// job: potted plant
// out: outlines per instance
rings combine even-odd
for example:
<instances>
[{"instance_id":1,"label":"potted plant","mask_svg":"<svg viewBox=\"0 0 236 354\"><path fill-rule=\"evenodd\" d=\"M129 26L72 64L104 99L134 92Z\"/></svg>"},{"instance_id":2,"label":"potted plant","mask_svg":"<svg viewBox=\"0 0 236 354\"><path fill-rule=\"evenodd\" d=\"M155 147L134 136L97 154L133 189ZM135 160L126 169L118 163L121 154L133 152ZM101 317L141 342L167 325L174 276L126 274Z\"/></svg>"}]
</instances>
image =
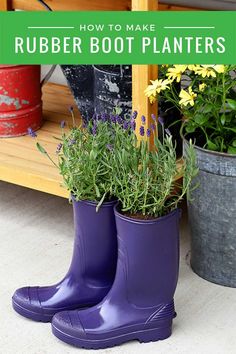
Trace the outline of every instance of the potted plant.
<instances>
[{"instance_id":1,"label":"potted plant","mask_svg":"<svg viewBox=\"0 0 236 354\"><path fill-rule=\"evenodd\" d=\"M166 75L163 81L158 83L163 96L179 108L183 115L182 131L184 136L184 145L187 146L189 137L195 140L195 148L199 172L197 179L200 187L193 192L193 200L188 203L189 218L191 230L191 266L196 273L207 280L226 286L236 287L236 202L236 90L235 65L175 65L166 69ZM154 88L155 82L147 88L146 94L154 101L158 90ZM179 95L174 91L174 82L186 81Z\"/></svg>"},{"instance_id":2,"label":"potted plant","mask_svg":"<svg viewBox=\"0 0 236 354\"><path fill-rule=\"evenodd\" d=\"M116 276L111 290L99 304L88 309L62 312L55 315L52 322L52 329L54 334L63 341L76 346L92 349L109 347L134 339L144 342L155 341L164 339L171 335L172 320L175 315L174 303L173 299L178 277L179 255L179 225L180 211L177 206L189 188L192 177L196 174L194 152L191 142L186 153L186 158L182 168L183 184L179 184L176 180L178 173L176 165L176 154L171 135L167 136L161 141L156 138L157 122L153 115L153 125L147 128L145 116L141 117L143 123L140 129L140 135L147 138L139 143L134 133L136 112L131 120L123 122L116 118L106 126L108 130L106 134L110 136L109 148L113 156L109 164L104 160L105 167L112 172L113 194L119 199L119 203L114 207L118 239L118 259ZM149 138L154 138L155 146L151 152L148 148Z\"/></svg>"},{"instance_id":3,"label":"potted plant","mask_svg":"<svg viewBox=\"0 0 236 354\"><path fill-rule=\"evenodd\" d=\"M99 122L91 121L87 127L73 127L68 134L64 133L64 121L61 125L63 131L62 138L57 148L58 164L54 162L45 149L38 142L37 145L40 151L51 159L58 168L63 177L66 187L70 191L73 205L75 230L74 250L71 265L65 277L57 284L45 287L26 287L16 290L12 300L14 309L20 314L33 320L46 322L51 321L54 314L60 311L91 306L101 301L110 289L114 279L117 259L117 250L116 229L113 208L116 202L111 192L111 171L105 167L104 161L109 165L112 157L108 144L109 137L104 134L104 126ZM37 136L31 129L29 133L33 136Z\"/></svg>"}]
</instances>

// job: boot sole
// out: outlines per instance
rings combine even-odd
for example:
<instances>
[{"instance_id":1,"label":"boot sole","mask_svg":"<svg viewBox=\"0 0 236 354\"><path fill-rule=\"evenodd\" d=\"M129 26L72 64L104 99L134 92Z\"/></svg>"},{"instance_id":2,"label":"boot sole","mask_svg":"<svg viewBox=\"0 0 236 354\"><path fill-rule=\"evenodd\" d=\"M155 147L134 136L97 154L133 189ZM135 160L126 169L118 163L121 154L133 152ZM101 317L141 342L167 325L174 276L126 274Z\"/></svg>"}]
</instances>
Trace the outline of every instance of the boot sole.
<instances>
[{"instance_id":1,"label":"boot sole","mask_svg":"<svg viewBox=\"0 0 236 354\"><path fill-rule=\"evenodd\" d=\"M122 344L126 342L134 340L138 340L140 343L144 343L153 342L166 339L171 336L172 330L172 326L164 328L156 328L143 330L132 332L118 336L107 338L109 339L93 340L79 339L63 332L52 324L52 333L59 339L68 344L78 347L86 349L102 349Z\"/></svg>"},{"instance_id":2,"label":"boot sole","mask_svg":"<svg viewBox=\"0 0 236 354\"><path fill-rule=\"evenodd\" d=\"M34 312L21 306L17 303L12 300L12 304L13 308L16 312L22 316L35 321L40 322L45 322L43 323L51 322L53 315L41 314Z\"/></svg>"}]
</instances>

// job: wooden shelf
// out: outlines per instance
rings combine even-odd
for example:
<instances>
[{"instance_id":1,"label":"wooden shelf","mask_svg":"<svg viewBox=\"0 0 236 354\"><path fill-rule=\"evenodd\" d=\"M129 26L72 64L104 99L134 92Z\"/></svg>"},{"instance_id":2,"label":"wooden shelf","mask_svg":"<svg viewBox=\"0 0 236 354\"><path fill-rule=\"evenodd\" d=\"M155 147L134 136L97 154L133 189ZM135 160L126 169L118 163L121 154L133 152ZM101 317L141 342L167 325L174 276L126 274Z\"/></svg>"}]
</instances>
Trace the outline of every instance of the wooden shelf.
<instances>
[{"instance_id":1,"label":"wooden shelf","mask_svg":"<svg viewBox=\"0 0 236 354\"><path fill-rule=\"evenodd\" d=\"M36 145L37 141L43 145L53 159L57 161L56 149L58 142L54 137L61 137L60 121L65 120L67 124L71 124L71 117L67 107L74 106L77 122L78 122L80 117L69 89L65 86L49 83L44 86L43 93L44 123L41 129L37 131L37 139L30 136L25 136L13 138L0 138L0 180L16 184L66 198L68 197L68 191L62 185L62 179L56 167L49 161L47 157L42 154L37 150Z\"/></svg>"},{"instance_id":2,"label":"wooden shelf","mask_svg":"<svg viewBox=\"0 0 236 354\"><path fill-rule=\"evenodd\" d=\"M36 145L37 140L46 149L55 162L57 162L56 150L58 142L54 137L60 138L61 134L60 121L65 120L67 126L71 125L71 117L67 107L74 106L77 124L80 120L80 116L68 87L56 84L48 83L43 90L44 123L41 129L37 131L37 137L25 136L13 138L0 138L0 180L37 190L62 197L68 198L69 194L63 185L62 179L57 168L53 165L49 159L38 151ZM181 165L180 159L177 163L180 169Z\"/></svg>"},{"instance_id":3,"label":"wooden shelf","mask_svg":"<svg viewBox=\"0 0 236 354\"><path fill-rule=\"evenodd\" d=\"M0 138L0 180L5 181L63 197L68 197L68 193L62 185L62 179L58 171L44 155L40 154L36 147L36 141L40 142L46 149L51 156L57 162L57 157L55 152L58 142L53 136L60 136L61 130L59 124L61 120L65 120L69 122L71 118L68 111L68 106L75 105L73 98L68 88L64 86L53 84L46 84L43 90L44 114L44 123L42 127L38 132L37 138L33 138L28 136L4 139ZM55 10L139 10L154 11L158 9L158 0L119 0L111 2L107 0L100 2L96 0L88 1L83 0L79 1L75 0L45 0ZM150 104L148 98L141 94L150 81L157 77L157 66L140 65L142 66L133 66L133 93L132 98L133 110L137 109L148 118L152 112L157 111L157 106ZM16 9L27 10L44 10L36 0L34 3L26 0L0 0L0 10L12 10ZM159 4L159 10L179 10L180 8L172 6ZM80 118L78 110L76 108L77 116L78 121ZM177 161L178 166L181 166L181 161Z\"/></svg>"}]
</instances>

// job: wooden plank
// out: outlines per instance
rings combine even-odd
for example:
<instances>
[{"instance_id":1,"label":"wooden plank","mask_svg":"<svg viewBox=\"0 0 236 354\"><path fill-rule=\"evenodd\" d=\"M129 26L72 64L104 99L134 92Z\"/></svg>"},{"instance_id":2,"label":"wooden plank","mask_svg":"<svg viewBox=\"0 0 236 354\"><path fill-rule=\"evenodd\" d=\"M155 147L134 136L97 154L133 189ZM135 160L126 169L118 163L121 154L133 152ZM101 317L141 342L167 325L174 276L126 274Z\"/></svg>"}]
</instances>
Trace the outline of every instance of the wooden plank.
<instances>
[{"instance_id":1,"label":"wooden plank","mask_svg":"<svg viewBox=\"0 0 236 354\"><path fill-rule=\"evenodd\" d=\"M157 114L157 104L150 104L149 99L144 95L144 91L150 82L151 79L156 79L158 74L158 69L157 65L133 65L132 68L132 105L133 111L137 111L139 113L137 119L137 126L136 130L138 139L143 139L140 136L139 131L141 124L141 116L144 115L147 121L146 126L150 126L151 122L151 114ZM132 11L154 11L158 9L158 0L138 0L140 1L132 0ZM147 139L146 134L144 138Z\"/></svg>"},{"instance_id":2,"label":"wooden plank","mask_svg":"<svg viewBox=\"0 0 236 354\"><path fill-rule=\"evenodd\" d=\"M0 0L0 11L5 11L10 10L10 1L8 0Z\"/></svg>"},{"instance_id":3,"label":"wooden plank","mask_svg":"<svg viewBox=\"0 0 236 354\"><path fill-rule=\"evenodd\" d=\"M114 0L116 1L104 0L100 1L94 0L66 0L68 1L62 0L46 0L45 2L55 11L63 11L96 10L101 10L105 11L112 10L130 10L130 0ZM29 11L38 10L45 10L37 1L21 0L12 0L12 7L15 9L20 9Z\"/></svg>"},{"instance_id":4,"label":"wooden plank","mask_svg":"<svg viewBox=\"0 0 236 354\"><path fill-rule=\"evenodd\" d=\"M51 121L55 122L59 122L63 120L67 121L70 124L72 120L69 111L69 107L73 106L75 116L77 123L80 121L81 117L69 88L66 86L52 83L48 83L43 86L43 103L44 115L45 119Z\"/></svg>"},{"instance_id":5,"label":"wooden plank","mask_svg":"<svg viewBox=\"0 0 236 354\"><path fill-rule=\"evenodd\" d=\"M55 152L58 141L52 137L56 134L59 136L60 127L58 130L58 124L50 122L45 122L44 126L37 132L38 136L37 138L32 138L29 136L18 137L16 138L0 139L0 180L5 181L55 195L68 198L68 193L64 187L62 187L63 182L58 170L48 159L37 150L36 145L36 141L40 142L45 148L53 159L57 162L57 157ZM49 133L51 129L53 133Z\"/></svg>"},{"instance_id":6,"label":"wooden plank","mask_svg":"<svg viewBox=\"0 0 236 354\"><path fill-rule=\"evenodd\" d=\"M17 166L15 173L12 173L12 168L11 164L3 164L1 161L0 168L0 172L1 180L4 181L15 184L25 187L29 188L61 197L68 198L69 194L67 190L61 186L59 180L56 184L54 178L46 178L44 173L42 176L38 173L27 171L23 168Z\"/></svg>"}]
</instances>

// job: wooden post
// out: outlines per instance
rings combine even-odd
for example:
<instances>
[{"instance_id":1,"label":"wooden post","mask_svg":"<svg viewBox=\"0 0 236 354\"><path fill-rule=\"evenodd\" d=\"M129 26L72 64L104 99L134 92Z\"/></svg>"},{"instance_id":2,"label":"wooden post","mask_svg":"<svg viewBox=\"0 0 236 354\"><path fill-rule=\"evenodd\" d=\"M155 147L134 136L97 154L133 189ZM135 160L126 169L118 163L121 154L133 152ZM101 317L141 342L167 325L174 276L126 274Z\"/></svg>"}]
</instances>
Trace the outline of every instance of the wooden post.
<instances>
[{"instance_id":1,"label":"wooden post","mask_svg":"<svg viewBox=\"0 0 236 354\"><path fill-rule=\"evenodd\" d=\"M143 114L146 118L146 122L145 127L150 126L151 122L151 114L157 115L157 104L150 104L149 99L145 96L144 91L152 79L155 80L158 74L158 65L132 65L132 105L133 111L138 111L137 124L137 128L136 128L138 139L142 139L139 134L139 129L141 125L141 117ZM154 11L158 10L158 0L132 0L132 11Z\"/></svg>"},{"instance_id":2,"label":"wooden post","mask_svg":"<svg viewBox=\"0 0 236 354\"><path fill-rule=\"evenodd\" d=\"M8 0L0 0L0 11L5 11L10 10L10 1Z\"/></svg>"}]
</instances>

